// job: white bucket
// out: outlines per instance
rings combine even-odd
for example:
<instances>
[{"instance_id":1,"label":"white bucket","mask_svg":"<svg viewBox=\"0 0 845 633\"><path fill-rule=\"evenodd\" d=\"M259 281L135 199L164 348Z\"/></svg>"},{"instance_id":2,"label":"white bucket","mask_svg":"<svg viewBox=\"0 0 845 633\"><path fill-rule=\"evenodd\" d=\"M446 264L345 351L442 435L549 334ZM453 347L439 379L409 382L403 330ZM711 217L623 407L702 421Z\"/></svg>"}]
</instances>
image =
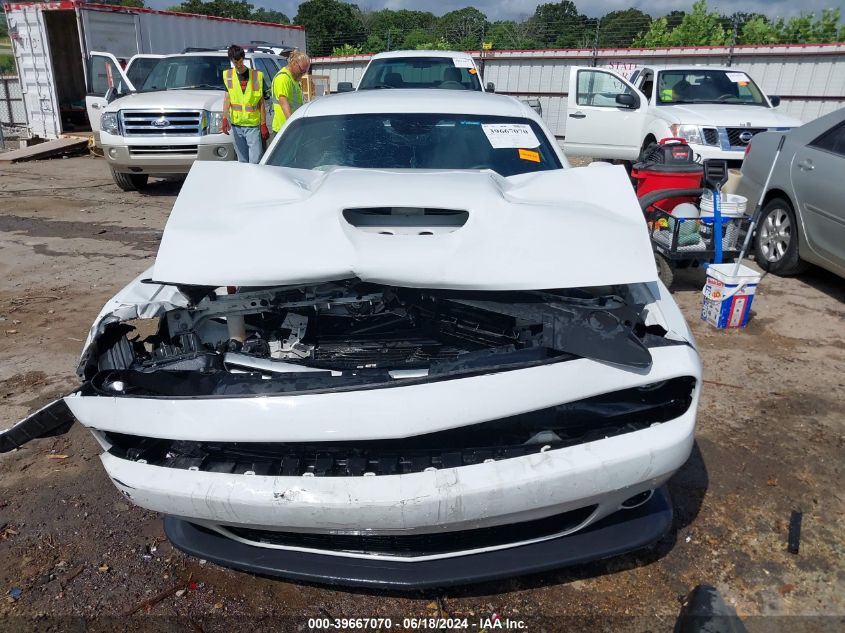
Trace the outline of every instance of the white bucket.
<instances>
[{"instance_id":1,"label":"white bucket","mask_svg":"<svg viewBox=\"0 0 845 633\"><path fill-rule=\"evenodd\" d=\"M734 194L722 193L720 199L720 211L722 216L727 217L740 217L745 215L747 203L747 198ZM713 199L713 193L707 189L701 197L701 219L712 219L714 214Z\"/></svg>"},{"instance_id":2,"label":"white bucket","mask_svg":"<svg viewBox=\"0 0 845 633\"><path fill-rule=\"evenodd\" d=\"M743 327L747 324L753 299L761 277L759 273L741 264L735 275L736 263L725 263L723 264L712 264L707 267L707 279L703 291L704 296L701 314L701 318L717 328L728 328Z\"/></svg>"}]
</instances>

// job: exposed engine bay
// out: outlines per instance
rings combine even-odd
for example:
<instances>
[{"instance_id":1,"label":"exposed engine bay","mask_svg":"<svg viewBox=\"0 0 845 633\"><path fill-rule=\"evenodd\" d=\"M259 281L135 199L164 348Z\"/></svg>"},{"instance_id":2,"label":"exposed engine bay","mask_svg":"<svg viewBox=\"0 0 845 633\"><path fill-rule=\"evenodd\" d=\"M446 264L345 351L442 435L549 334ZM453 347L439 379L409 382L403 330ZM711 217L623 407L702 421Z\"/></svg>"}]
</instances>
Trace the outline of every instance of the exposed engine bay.
<instances>
[{"instance_id":1,"label":"exposed engine bay","mask_svg":"<svg viewBox=\"0 0 845 633\"><path fill-rule=\"evenodd\" d=\"M652 363L648 347L667 343L663 327L645 324L643 304L634 303L625 286L594 289L489 292L406 289L351 280L314 286L261 289L241 288L229 295L221 289L191 287L179 289L193 301L189 307L170 310L160 318L157 333L141 338L130 323L109 323L82 360L79 373L99 393L156 396L246 395L387 385L398 380L445 378L452 375L499 370L571 358L588 358L630 367L647 368Z\"/></svg>"}]
</instances>

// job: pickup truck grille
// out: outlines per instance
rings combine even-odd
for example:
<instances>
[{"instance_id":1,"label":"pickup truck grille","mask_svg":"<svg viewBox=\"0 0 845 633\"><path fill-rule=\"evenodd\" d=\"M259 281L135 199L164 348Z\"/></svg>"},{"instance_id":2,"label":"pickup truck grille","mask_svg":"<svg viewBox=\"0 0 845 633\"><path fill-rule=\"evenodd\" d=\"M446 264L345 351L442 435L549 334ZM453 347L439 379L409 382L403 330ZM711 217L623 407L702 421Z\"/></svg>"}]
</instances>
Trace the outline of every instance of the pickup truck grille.
<instances>
[{"instance_id":1,"label":"pickup truck grille","mask_svg":"<svg viewBox=\"0 0 845 633\"><path fill-rule=\"evenodd\" d=\"M759 133L767 131L767 128L726 128L729 144L732 147L745 147L751 139L747 135L749 132L752 137ZM740 137L746 135L746 140Z\"/></svg>"},{"instance_id":2,"label":"pickup truck grille","mask_svg":"<svg viewBox=\"0 0 845 633\"><path fill-rule=\"evenodd\" d=\"M120 115L123 134L128 137L153 137L198 136L202 134L204 120L203 111L143 111L121 110Z\"/></svg>"},{"instance_id":3,"label":"pickup truck grille","mask_svg":"<svg viewBox=\"0 0 845 633\"><path fill-rule=\"evenodd\" d=\"M149 146L129 146L130 155L137 157L149 156L147 157L164 156L196 157L198 150L198 145L151 145Z\"/></svg>"}]
</instances>

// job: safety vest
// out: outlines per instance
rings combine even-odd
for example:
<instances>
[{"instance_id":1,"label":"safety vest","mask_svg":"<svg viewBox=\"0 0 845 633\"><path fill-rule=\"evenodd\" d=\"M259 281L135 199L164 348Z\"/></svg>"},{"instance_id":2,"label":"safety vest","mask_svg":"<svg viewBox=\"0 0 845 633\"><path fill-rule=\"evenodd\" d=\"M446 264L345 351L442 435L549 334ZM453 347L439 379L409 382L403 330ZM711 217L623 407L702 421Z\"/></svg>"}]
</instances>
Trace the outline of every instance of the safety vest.
<instances>
[{"instance_id":1,"label":"safety vest","mask_svg":"<svg viewBox=\"0 0 845 633\"><path fill-rule=\"evenodd\" d=\"M241 90L240 80L234 67L223 71L223 80L229 95L230 105L230 112L229 117L231 125L250 127L256 127L260 125L260 110L262 106L263 90L263 75L261 71L249 69L247 88L245 92Z\"/></svg>"},{"instance_id":2,"label":"safety vest","mask_svg":"<svg viewBox=\"0 0 845 633\"><path fill-rule=\"evenodd\" d=\"M299 84L293 77L287 66L278 71L272 82L273 106L273 113L272 130L277 133L286 122L286 117L284 112L278 102L279 96L286 96L292 113L303 104L303 97L301 88Z\"/></svg>"}]
</instances>

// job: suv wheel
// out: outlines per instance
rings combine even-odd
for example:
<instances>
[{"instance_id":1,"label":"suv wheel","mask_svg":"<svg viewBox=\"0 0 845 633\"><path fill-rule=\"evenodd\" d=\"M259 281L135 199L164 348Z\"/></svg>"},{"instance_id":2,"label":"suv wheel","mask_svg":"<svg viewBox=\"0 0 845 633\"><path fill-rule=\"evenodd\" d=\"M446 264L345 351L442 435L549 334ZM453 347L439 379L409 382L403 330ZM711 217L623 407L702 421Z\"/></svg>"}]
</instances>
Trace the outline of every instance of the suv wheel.
<instances>
[{"instance_id":1,"label":"suv wheel","mask_svg":"<svg viewBox=\"0 0 845 633\"><path fill-rule=\"evenodd\" d=\"M774 198L765 205L762 212L760 222L757 227L754 242L755 259L758 265L766 271L778 275L792 275L801 272L807 266L800 260L798 250L798 236L796 218L790 203L782 198Z\"/></svg>"},{"instance_id":2,"label":"suv wheel","mask_svg":"<svg viewBox=\"0 0 845 633\"><path fill-rule=\"evenodd\" d=\"M133 191L140 190L146 187L149 177L147 174L134 174L120 173L112 170L112 176L115 183L118 187L124 191Z\"/></svg>"}]
</instances>

